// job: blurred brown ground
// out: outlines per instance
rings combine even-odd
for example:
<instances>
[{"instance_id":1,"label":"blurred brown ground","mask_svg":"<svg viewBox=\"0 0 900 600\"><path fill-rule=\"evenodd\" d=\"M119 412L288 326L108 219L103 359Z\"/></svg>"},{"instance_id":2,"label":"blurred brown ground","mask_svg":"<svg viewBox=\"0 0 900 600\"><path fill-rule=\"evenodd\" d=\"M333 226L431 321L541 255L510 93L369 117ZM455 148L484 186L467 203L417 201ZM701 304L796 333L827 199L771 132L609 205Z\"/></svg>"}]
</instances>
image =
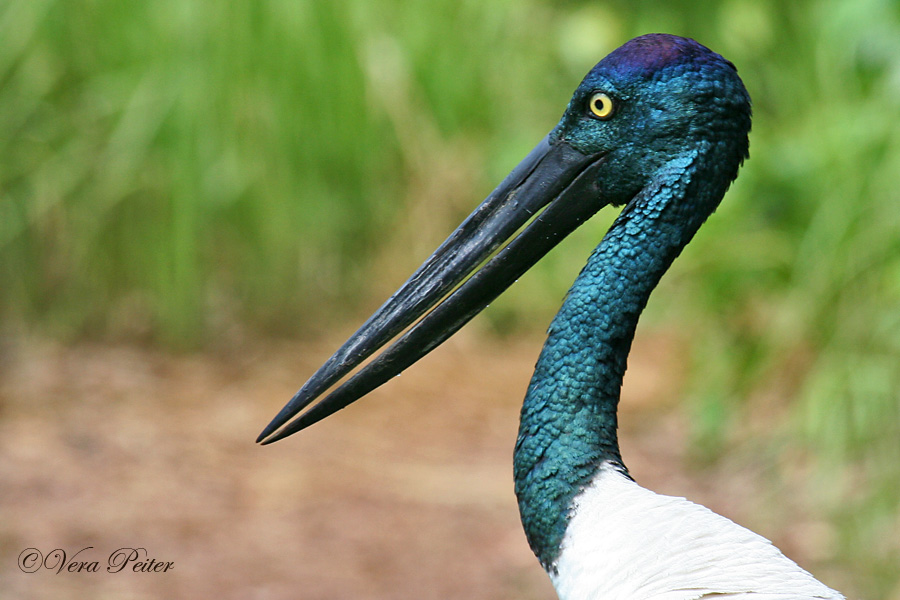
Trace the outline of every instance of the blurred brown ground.
<instances>
[{"instance_id":1,"label":"blurred brown ground","mask_svg":"<svg viewBox=\"0 0 900 600\"><path fill-rule=\"evenodd\" d=\"M219 354L173 356L129 346L82 345L67 347L37 341L6 347L0 372L0 597L43 598L408 599L555 599L551 586L526 545L512 491L511 460L520 403L540 347L540 339L487 343L463 333L378 392L305 432L266 448L253 444L256 434L340 340L314 345L287 343L248 344ZM661 335L637 338L623 394L621 442L626 463L640 483L661 493L687 496L767 536L791 556L831 584L841 585L818 564L829 556L829 531L798 495L787 490L746 452L724 457L713 468L692 468L688 459L686 412L679 401L682 371L677 344ZM89 546L78 558L100 561L100 573L20 572L16 559L25 548L74 552ZM175 563L170 573L105 573L106 557L120 547L145 547L149 557Z\"/></svg>"}]
</instances>

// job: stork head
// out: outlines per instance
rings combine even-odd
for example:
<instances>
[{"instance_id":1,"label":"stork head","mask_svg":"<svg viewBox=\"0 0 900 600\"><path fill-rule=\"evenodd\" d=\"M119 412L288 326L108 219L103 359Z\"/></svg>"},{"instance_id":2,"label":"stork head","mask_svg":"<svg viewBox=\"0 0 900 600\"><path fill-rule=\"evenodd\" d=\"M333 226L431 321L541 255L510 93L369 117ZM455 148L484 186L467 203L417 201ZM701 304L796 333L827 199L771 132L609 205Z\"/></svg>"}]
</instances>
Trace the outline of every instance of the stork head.
<instances>
[{"instance_id":1,"label":"stork head","mask_svg":"<svg viewBox=\"0 0 900 600\"><path fill-rule=\"evenodd\" d=\"M736 177L738 167L747 155L751 113L749 95L731 62L693 40L666 34L649 34L631 40L608 55L589 72L575 91L563 116L550 135L551 141L568 144L587 155L599 153L606 157L600 176L600 192L610 204L626 204L669 162L688 153L706 152L713 153L706 161L723 167L719 176L730 182Z\"/></svg>"},{"instance_id":2,"label":"stork head","mask_svg":"<svg viewBox=\"0 0 900 600\"><path fill-rule=\"evenodd\" d=\"M559 123L386 303L311 377L257 439L267 443L283 438L343 408L396 375L452 335L574 229L606 204L626 205L673 167L699 169L714 191L697 210L702 220L714 209L747 153L750 112L750 99L732 63L691 39L654 33L631 40L598 63L579 85ZM412 323L416 323L393 345L305 413L295 416ZM525 229L478 271L478 266L524 225Z\"/></svg>"}]
</instances>

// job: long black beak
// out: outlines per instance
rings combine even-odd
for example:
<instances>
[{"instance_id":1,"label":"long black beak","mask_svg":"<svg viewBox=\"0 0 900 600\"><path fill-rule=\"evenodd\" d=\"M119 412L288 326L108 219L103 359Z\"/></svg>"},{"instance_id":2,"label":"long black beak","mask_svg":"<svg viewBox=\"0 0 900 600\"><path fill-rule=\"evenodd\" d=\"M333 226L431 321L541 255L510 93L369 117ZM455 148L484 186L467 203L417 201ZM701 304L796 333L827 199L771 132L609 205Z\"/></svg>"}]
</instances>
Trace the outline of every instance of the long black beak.
<instances>
[{"instance_id":1,"label":"long black beak","mask_svg":"<svg viewBox=\"0 0 900 600\"><path fill-rule=\"evenodd\" d=\"M552 140L552 134L544 138L492 193L444 242L391 298L372 315L313 375L260 434L257 441L267 444L297 432L343 408L392 378L443 342L481 311L560 241L605 205L600 196L598 172L604 160L604 154L586 155L564 141ZM384 352L319 402L275 433L281 427L347 374L426 312L425 316ZM442 302L443 298L471 273L494 251L539 212L538 216L511 242Z\"/></svg>"}]
</instances>

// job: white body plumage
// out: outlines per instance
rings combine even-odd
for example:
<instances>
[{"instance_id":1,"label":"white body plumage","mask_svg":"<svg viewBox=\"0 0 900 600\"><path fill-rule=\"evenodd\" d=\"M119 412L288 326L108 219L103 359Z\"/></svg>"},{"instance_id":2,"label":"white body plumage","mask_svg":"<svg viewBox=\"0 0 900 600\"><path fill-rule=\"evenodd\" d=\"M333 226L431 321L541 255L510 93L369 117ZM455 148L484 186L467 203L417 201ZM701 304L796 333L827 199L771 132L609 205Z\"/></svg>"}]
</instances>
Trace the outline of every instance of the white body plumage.
<instances>
[{"instance_id":1,"label":"white body plumage","mask_svg":"<svg viewBox=\"0 0 900 600\"><path fill-rule=\"evenodd\" d=\"M591 485L576 496L555 572L550 574L561 600L694 600L706 598L756 600L844 599L841 594L827 587L784 555L768 540L705 508L682 498L660 495L641 487L608 464L599 470Z\"/></svg>"}]
</instances>

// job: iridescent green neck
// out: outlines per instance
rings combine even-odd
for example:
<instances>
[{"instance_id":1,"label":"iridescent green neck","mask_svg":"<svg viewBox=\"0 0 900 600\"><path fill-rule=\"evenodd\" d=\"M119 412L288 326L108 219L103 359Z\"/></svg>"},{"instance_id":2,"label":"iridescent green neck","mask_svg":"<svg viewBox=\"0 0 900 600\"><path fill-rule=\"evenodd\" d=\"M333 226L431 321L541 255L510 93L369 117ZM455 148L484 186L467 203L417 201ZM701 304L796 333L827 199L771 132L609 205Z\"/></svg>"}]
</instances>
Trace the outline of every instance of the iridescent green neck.
<instances>
[{"instance_id":1,"label":"iridescent green neck","mask_svg":"<svg viewBox=\"0 0 900 600\"><path fill-rule=\"evenodd\" d=\"M571 288L562 307L552 323L524 402L515 454L515 481L521 516L530 545L546 569L552 569L567 525L571 501L591 480L601 465L608 461L624 470L617 439L617 406L628 355L639 316L658 281L721 198L725 188L715 193L703 185L691 185L703 179L691 168L692 159L671 162L668 169L628 204L595 251Z\"/></svg>"}]
</instances>

